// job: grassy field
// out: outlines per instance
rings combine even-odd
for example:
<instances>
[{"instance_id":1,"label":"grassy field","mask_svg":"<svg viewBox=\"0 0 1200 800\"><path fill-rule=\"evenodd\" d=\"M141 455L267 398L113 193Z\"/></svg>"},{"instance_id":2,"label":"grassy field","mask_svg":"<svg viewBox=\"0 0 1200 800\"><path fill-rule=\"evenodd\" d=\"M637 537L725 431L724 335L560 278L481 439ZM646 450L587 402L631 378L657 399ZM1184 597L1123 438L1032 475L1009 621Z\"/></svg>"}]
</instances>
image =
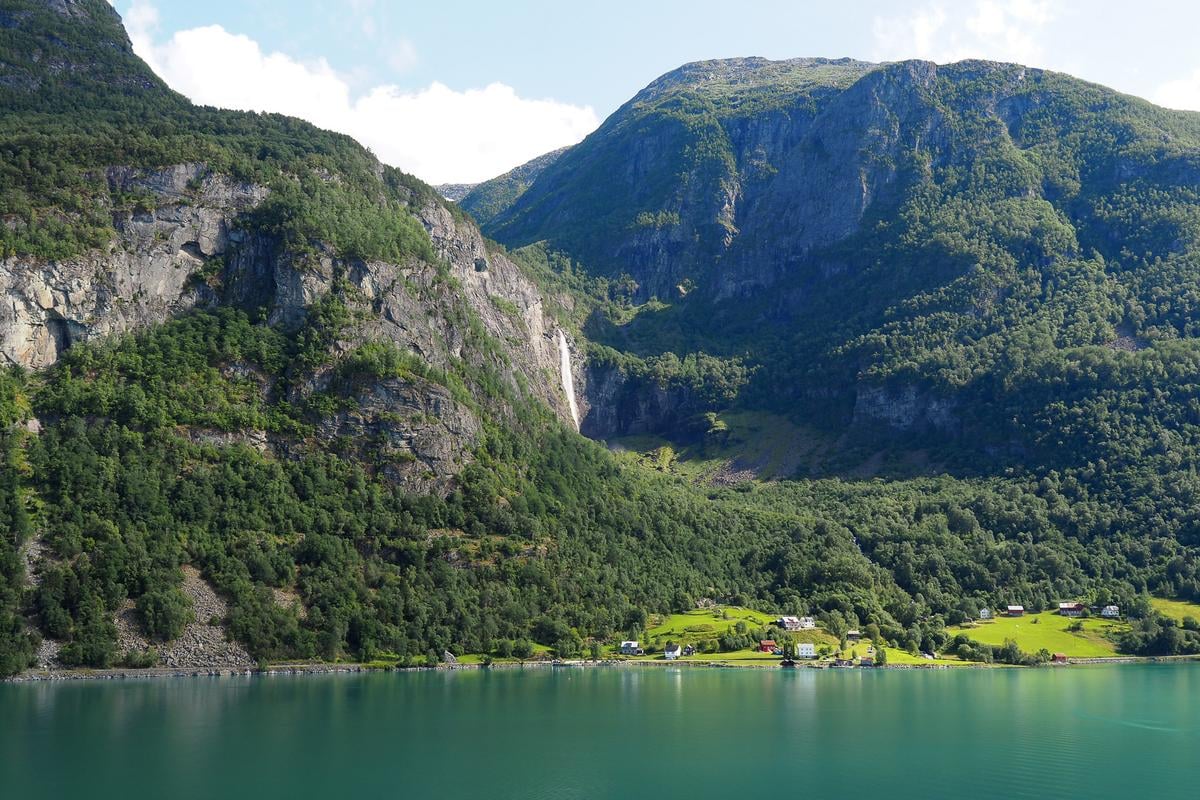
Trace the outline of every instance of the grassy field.
<instances>
[{"instance_id":1,"label":"grassy field","mask_svg":"<svg viewBox=\"0 0 1200 800\"><path fill-rule=\"evenodd\" d=\"M1179 622L1185 617L1190 616L1200 621L1200 604L1191 603L1186 601L1152 598L1151 603L1154 610Z\"/></svg>"},{"instance_id":2,"label":"grassy field","mask_svg":"<svg viewBox=\"0 0 1200 800\"><path fill-rule=\"evenodd\" d=\"M553 658L552 649L544 644L532 643L533 652L528 661L544 660ZM481 665L484 661L484 654L465 654L457 658L459 664L468 665ZM499 658L497 657L492 659L494 663L500 664L509 663L517 663L522 660L514 657L506 658Z\"/></svg>"},{"instance_id":3,"label":"grassy field","mask_svg":"<svg viewBox=\"0 0 1200 800\"><path fill-rule=\"evenodd\" d=\"M1043 612L1022 617L999 617L992 621L947 629L951 634L964 633L977 642L992 645L1002 645L1006 639L1013 639L1023 651L1032 653L1044 648L1052 653L1063 653L1069 656L1082 658L1116 656L1116 643L1110 638L1129 628L1127 623L1090 618L1081 619L1084 629L1078 633L1065 630L1075 620L1060 616L1054 612Z\"/></svg>"},{"instance_id":4,"label":"grassy field","mask_svg":"<svg viewBox=\"0 0 1200 800\"><path fill-rule=\"evenodd\" d=\"M680 660L690 661L713 662L735 664L747 664L778 665L781 661L780 656L753 650L744 650L735 652L719 653L698 653L690 657L686 657Z\"/></svg>"},{"instance_id":5,"label":"grassy field","mask_svg":"<svg viewBox=\"0 0 1200 800\"><path fill-rule=\"evenodd\" d=\"M677 444L661 437L649 436L632 436L616 439L611 443L619 450L625 451L626 458L661 471L679 475L698 482L706 482L730 467L738 472L747 471L762 479L789 477L797 471L802 453L806 453L815 446L808 441L814 436L781 416L759 412L722 413L720 420L728 429L726 444Z\"/></svg>"},{"instance_id":6,"label":"grassy field","mask_svg":"<svg viewBox=\"0 0 1200 800\"><path fill-rule=\"evenodd\" d=\"M736 607L721 607L716 609L702 609L651 619L646 631L647 639L652 640L659 637L664 645L667 639L683 645L691 644L708 639L718 638L731 629L739 622L743 622L751 629L770 625L778 616Z\"/></svg>"},{"instance_id":7,"label":"grassy field","mask_svg":"<svg viewBox=\"0 0 1200 800\"><path fill-rule=\"evenodd\" d=\"M778 616L738 607L719 607L714 609L701 609L651 619L646 632L647 641L643 642L643 646L654 643L659 652L643 658L662 659L661 650L669 640L682 645L697 644L718 638L732 629L739 622L743 622L751 629L769 626ZM734 664L777 663L781 657L751 649L722 653L698 653L682 659L692 661L714 661ZM817 629L791 633L791 638L797 642L812 642L818 646L829 645L836 647L838 641L825 631Z\"/></svg>"},{"instance_id":8,"label":"grassy field","mask_svg":"<svg viewBox=\"0 0 1200 800\"><path fill-rule=\"evenodd\" d=\"M915 656L903 650L886 646L887 665L914 665L967 666L971 663L955 658L948 658L926 659L920 656Z\"/></svg>"}]
</instances>

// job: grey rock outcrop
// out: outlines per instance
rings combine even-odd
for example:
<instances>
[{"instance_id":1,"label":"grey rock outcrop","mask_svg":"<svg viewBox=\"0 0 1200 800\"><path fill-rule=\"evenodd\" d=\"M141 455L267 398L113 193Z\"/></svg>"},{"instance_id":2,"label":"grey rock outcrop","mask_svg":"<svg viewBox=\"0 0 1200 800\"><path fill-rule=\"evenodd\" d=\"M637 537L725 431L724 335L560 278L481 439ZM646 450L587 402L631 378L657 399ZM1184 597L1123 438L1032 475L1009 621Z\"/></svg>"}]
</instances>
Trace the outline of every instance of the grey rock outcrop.
<instances>
[{"instance_id":1,"label":"grey rock outcrop","mask_svg":"<svg viewBox=\"0 0 1200 800\"><path fill-rule=\"evenodd\" d=\"M859 387L855 400L853 420L856 425L882 424L890 428L906 431L935 430L946 433L957 432L960 422L957 416L957 403L954 398L939 396L928 390L909 384L890 387L864 385Z\"/></svg>"},{"instance_id":2,"label":"grey rock outcrop","mask_svg":"<svg viewBox=\"0 0 1200 800\"><path fill-rule=\"evenodd\" d=\"M546 316L541 293L502 252L490 250L473 223L432 200L414 210L453 281L445 282L438 266L413 258L403 263L343 259L327 249L297 259L275 239L247 224L247 216L269 196L266 187L236 181L197 162L148 171L114 166L104 174L113 197L136 198L113 212L116 236L105 249L58 261L11 257L0 262L0 359L35 370L53 364L69 346L158 324L188 310L225 304L253 310L266 308L271 322L290 327L302 323L309 305L339 286L348 286L346 299L362 311L361 322L339 346L343 351L370 340L391 341L437 369L448 370L457 358L490 358L514 390L532 392L571 425L570 409L560 386L555 324ZM379 435L389 442L384 449L414 462L389 470L411 490L446 489L446 478L458 472L476 441L480 422L442 387L429 383L401 386L393 382L366 387L358 413L343 415L328 425L328 436ZM502 344L499 357L468 351L468 322L459 310L464 302L489 334ZM223 437L192 432L214 445ZM273 390L269 376L260 376L265 393ZM287 443L269 442L271 449L291 451ZM260 435L251 445L262 448L266 439Z\"/></svg>"},{"instance_id":3,"label":"grey rock outcrop","mask_svg":"<svg viewBox=\"0 0 1200 800\"><path fill-rule=\"evenodd\" d=\"M202 164L186 164L152 172L118 167L107 170L108 183L113 192L136 193L154 207L113 211L117 238L106 250L56 262L12 256L0 262L0 356L11 363L33 368L49 366L73 343L126 332L216 300L212 290L195 278L210 258L223 256L229 248L238 215L256 206L267 194L262 187L236 183L221 175L210 175Z\"/></svg>"},{"instance_id":4,"label":"grey rock outcrop","mask_svg":"<svg viewBox=\"0 0 1200 800\"><path fill-rule=\"evenodd\" d=\"M583 373L580 432L590 438L602 441L622 436L646 434L680 433L690 418L703 411L703 405L693 392L679 386L665 386L647 377L632 375L611 363L588 363Z\"/></svg>"},{"instance_id":5,"label":"grey rock outcrop","mask_svg":"<svg viewBox=\"0 0 1200 800\"><path fill-rule=\"evenodd\" d=\"M452 479L471 458L471 450L479 441L481 422L468 408L454 399L446 388L423 380L392 379L373 383L356 393L353 409L344 409L322 422L319 434L328 441L356 449L366 464L376 463L386 477L414 492L444 494L452 487Z\"/></svg>"},{"instance_id":6,"label":"grey rock outcrop","mask_svg":"<svg viewBox=\"0 0 1200 800\"><path fill-rule=\"evenodd\" d=\"M449 183L447 184L440 184L434 187L442 197L453 202L459 202L470 193L478 184L470 183Z\"/></svg>"}]
</instances>

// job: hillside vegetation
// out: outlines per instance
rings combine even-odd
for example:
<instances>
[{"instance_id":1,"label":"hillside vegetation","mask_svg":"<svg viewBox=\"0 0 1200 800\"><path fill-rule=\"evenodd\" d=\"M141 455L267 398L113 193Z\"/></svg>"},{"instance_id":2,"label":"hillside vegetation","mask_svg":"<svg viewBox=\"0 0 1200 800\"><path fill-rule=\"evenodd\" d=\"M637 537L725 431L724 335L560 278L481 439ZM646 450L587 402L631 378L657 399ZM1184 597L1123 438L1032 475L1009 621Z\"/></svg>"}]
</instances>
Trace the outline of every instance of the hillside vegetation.
<instances>
[{"instance_id":1,"label":"hillside vegetation","mask_svg":"<svg viewBox=\"0 0 1200 800\"><path fill-rule=\"evenodd\" d=\"M1143 594L1198 599L1195 358L1192 315L1195 120L1058 76L995 66L922 67L815 61L692 66L656 82L585 142L508 186L489 230L514 249L486 248L469 221L418 180L382 165L352 140L285 117L197 108L169 90L134 55L116 14L104 0L0 0L0 267L13 280L81 264L97 274L124 263L128 219L164 231L159 194L112 176L192 164L197 178L263 188L261 202L222 221L245 249L205 257L172 254L202 301L108 338L63 336L52 367L0 373L0 674L31 665L41 641L54 643L60 665L100 667L154 658L121 648L113 616L130 605L151 640L171 640L191 618L182 567L195 567L229 604L223 627L259 661L311 658L427 663L444 653L580 655L589 639L609 642L710 599L767 613L818 614L829 631L875 625L880 639L908 653L937 650L980 605L1042 608L1064 597L1124 605L1140 614L1122 647L1142 653L1200 651L1200 635L1153 615ZM572 334L590 412L637 418L647 394L678 407L674 425L645 426L660 439L729 447L727 412L815 430L836 448L882 447L937 446L944 473L907 480L848 480L812 462L809 480L714 485L612 452L568 429L531 347L552 339L542 303ZM870 166L873 202L846 217L791 189L787 176L818 162L834 178ZM797 242L760 225L810 204L855 223ZM913 423L873 415L865 387L912 390L911 408L938 397ZM750 119L786 127L796 163L737 144ZM835 131L869 132L873 146L836 153ZM229 286L274 280L269 308ZM201 202L185 191L170 214Z\"/></svg>"}]
</instances>

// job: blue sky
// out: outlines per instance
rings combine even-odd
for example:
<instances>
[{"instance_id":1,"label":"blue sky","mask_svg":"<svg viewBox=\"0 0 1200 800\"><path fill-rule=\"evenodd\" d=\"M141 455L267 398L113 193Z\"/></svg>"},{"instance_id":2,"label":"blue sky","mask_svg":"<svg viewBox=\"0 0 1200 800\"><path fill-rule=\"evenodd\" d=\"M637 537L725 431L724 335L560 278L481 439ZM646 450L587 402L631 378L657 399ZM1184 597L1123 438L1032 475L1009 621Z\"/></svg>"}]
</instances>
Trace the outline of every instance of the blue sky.
<instances>
[{"instance_id":1,"label":"blue sky","mask_svg":"<svg viewBox=\"0 0 1200 800\"><path fill-rule=\"evenodd\" d=\"M353 134L386 160L432 182L482 180L552 148L577 141L625 100L658 75L688 61L741 55L853 57L876 61L920 57L943 63L971 56L1007 60L1064 71L1175 107L1200 109L1200 2L1148 0L1135 4L1097 0L913 0L909 2L782 2L775 0L571 3L518 0L499 2L360 0L321 2L311 0L111 0L124 17L138 51L173 86L201 103L290 113Z\"/></svg>"}]
</instances>

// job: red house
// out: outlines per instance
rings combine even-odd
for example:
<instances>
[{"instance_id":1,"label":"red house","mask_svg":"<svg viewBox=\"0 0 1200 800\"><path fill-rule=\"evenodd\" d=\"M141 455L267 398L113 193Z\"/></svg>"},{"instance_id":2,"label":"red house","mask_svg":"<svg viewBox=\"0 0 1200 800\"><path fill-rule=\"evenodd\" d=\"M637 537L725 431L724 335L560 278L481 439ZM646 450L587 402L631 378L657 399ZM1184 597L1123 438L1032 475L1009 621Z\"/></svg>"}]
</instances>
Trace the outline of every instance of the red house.
<instances>
[{"instance_id":1,"label":"red house","mask_svg":"<svg viewBox=\"0 0 1200 800\"><path fill-rule=\"evenodd\" d=\"M1065 664L1069 663L1067 655L1062 653L1054 653L1052 657L1053 663L1060 664Z\"/></svg>"},{"instance_id":2,"label":"red house","mask_svg":"<svg viewBox=\"0 0 1200 800\"><path fill-rule=\"evenodd\" d=\"M777 648L777 643L773 640L760 640L759 648L761 652L768 653L773 653Z\"/></svg>"},{"instance_id":3,"label":"red house","mask_svg":"<svg viewBox=\"0 0 1200 800\"><path fill-rule=\"evenodd\" d=\"M1060 616L1075 617L1079 617L1083 615L1085 610L1084 604L1076 602L1061 602L1057 605Z\"/></svg>"},{"instance_id":4,"label":"red house","mask_svg":"<svg viewBox=\"0 0 1200 800\"><path fill-rule=\"evenodd\" d=\"M1023 606L1019 605L1008 605L1006 610L1008 617L1023 616L1025 610Z\"/></svg>"}]
</instances>

